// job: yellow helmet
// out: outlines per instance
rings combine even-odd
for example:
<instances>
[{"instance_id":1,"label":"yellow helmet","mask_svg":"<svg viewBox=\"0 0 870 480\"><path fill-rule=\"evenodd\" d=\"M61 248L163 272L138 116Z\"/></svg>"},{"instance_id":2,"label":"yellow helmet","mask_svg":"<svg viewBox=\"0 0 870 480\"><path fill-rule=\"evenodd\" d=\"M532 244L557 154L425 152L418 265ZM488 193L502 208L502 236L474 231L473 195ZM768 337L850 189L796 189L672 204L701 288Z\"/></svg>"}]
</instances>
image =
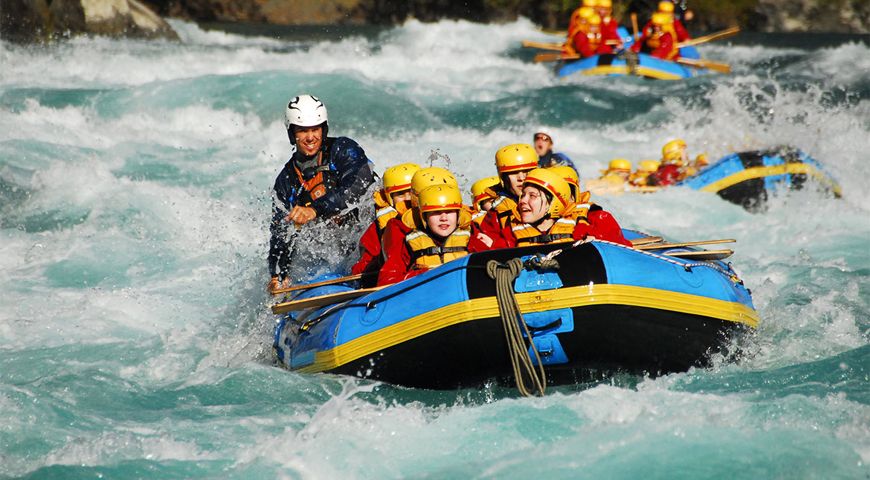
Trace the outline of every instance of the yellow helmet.
<instances>
[{"instance_id":1,"label":"yellow helmet","mask_svg":"<svg viewBox=\"0 0 870 480\"><path fill-rule=\"evenodd\" d=\"M591 16L586 19L588 24L593 25L600 25L602 22L601 17L596 14Z\"/></svg>"},{"instance_id":2,"label":"yellow helmet","mask_svg":"<svg viewBox=\"0 0 870 480\"><path fill-rule=\"evenodd\" d=\"M389 195L411 189L411 182L415 172L420 169L419 165L412 163L404 163L389 168L384 171L383 178L384 191Z\"/></svg>"},{"instance_id":3,"label":"yellow helmet","mask_svg":"<svg viewBox=\"0 0 870 480\"><path fill-rule=\"evenodd\" d=\"M473 205L475 208L479 208L479 203L485 200L495 198L487 193L487 190L500 184L500 179L496 176L490 176L476 181L471 187L471 193L473 200Z\"/></svg>"},{"instance_id":4,"label":"yellow helmet","mask_svg":"<svg viewBox=\"0 0 870 480\"><path fill-rule=\"evenodd\" d=\"M652 22L654 25L658 25L662 26L673 22L673 16L669 14L660 12L657 12L652 15Z\"/></svg>"},{"instance_id":5,"label":"yellow helmet","mask_svg":"<svg viewBox=\"0 0 870 480\"><path fill-rule=\"evenodd\" d=\"M597 0L596 5L598 7L612 8L612 0Z\"/></svg>"},{"instance_id":6,"label":"yellow helmet","mask_svg":"<svg viewBox=\"0 0 870 480\"><path fill-rule=\"evenodd\" d=\"M447 169L439 167L426 167L420 169L415 172L411 180L411 188L414 193L418 195L421 191L427 187L435 185L452 185L458 188L458 183L454 175Z\"/></svg>"},{"instance_id":7,"label":"yellow helmet","mask_svg":"<svg viewBox=\"0 0 870 480\"><path fill-rule=\"evenodd\" d=\"M597 14L593 8L588 6L584 6L577 10L578 16L579 18L588 20L591 17L597 15Z\"/></svg>"},{"instance_id":8,"label":"yellow helmet","mask_svg":"<svg viewBox=\"0 0 870 480\"><path fill-rule=\"evenodd\" d=\"M658 12L666 13L671 14L674 12L675 8L674 4L670 1L662 1L658 3Z\"/></svg>"},{"instance_id":9,"label":"yellow helmet","mask_svg":"<svg viewBox=\"0 0 870 480\"><path fill-rule=\"evenodd\" d=\"M528 144L513 144L501 148L496 152L495 159L496 166L499 174L512 173L531 170L538 167L538 156L534 148Z\"/></svg>"},{"instance_id":10,"label":"yellow helmet","mask_svg":"<svg viewBox=\"0 0 870 480\"><path fill-rule=\"evenodd\" d=\"M709 160L707 155L702 153L702 154L697 155L697 156L694 161L695 165L700 167L709 165Z\"/></svg>"},{"instance_id":11,"label":"yellow helmet","mask_svg":"<svg viewBox=\"0 0 870 480\"><path fill-rule=\"evenodd\" d=\"M598 0L582 0L581 4L582 4L583 7L594 7L598 5Z\"/></svg>"},{"instance_id":12,"label":"yellow helmet","mask_svg":"<svg viewBox=\"0 0 870 480\"><path fill-rule=\"evenodd\" d=\"M553 197L549 207L548 213L554 218L559 217L564 210L571 204L570 199L571 191L568 182L563 179L562 176L550 169L536 168L528 173L523 185L534 185L541 188L550 193Z\"/></svg>"},{"instance_id":13,"label":"yellow helmet","mask_svg":"<svg viewBox=\"0 0 870 480\"><path fill-rule=\"evenodd\" d=\"M660 162L656 160L643 160L639 163L638 172L651 173L657 171L660 165Z\"/></svg>"},{"instance_id":14,"label":"yellow helmet","mask_svg":"<svg viewBox=\"0 0 870 480\"><path fill-rule=\"evenodd\" d=\"M420 192L418 201L421 214L440 211L459 210L462 208L462 202L461 193L458 187L450 184L443 184L441 185L435 185L427 187Z\"/></svg>"},{"instance_id":15,"label":"yellow helmet","mask_svg":"<svg viewBox=\"0 0 870 480\"><path fill-rule=\"evenodd\" d=\"M566 165L558 165L556 166L548 167L548 169L561 176L569 185L572 196L576 199L580 191L580 186L579 175L575 169Z\"/></svg>"},{"instance_id":16,"label":"yellow helmet","mask_svg":"<svg viewBox=\"0 0 870 480\"><path fill-rule=\"evenodd\" d=\"M631 172L631 163L629 160L622 158L618 158L611 160L608 167L608 171L620 171Z\"/></svg>"},{"instance_id":17,"label":"yellow helmet","mask_svg":"<svg viewBox=\"0 0 870 480\"><path fill-rule=\"evenodd\" d=\"M687 146L686 142L681 139L675 139L665 144L662 149L662 159L663 163L682 163L682 155Z\"/></svg>"}]
</instances>

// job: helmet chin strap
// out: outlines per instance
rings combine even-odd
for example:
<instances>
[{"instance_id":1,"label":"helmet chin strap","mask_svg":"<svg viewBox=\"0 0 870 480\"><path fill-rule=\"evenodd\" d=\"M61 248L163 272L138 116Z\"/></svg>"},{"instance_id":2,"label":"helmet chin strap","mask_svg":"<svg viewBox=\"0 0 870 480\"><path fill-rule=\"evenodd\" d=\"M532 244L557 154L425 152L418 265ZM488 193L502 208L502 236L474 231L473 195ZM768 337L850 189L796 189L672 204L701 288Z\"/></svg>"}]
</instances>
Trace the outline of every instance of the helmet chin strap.
<instances>
[{"instance_id":1,"label":"helmet chin strap","mask_svg":"<svg viewBox=\"0 0 870 480\"><path fill-rule=\"evenodd\" d=\"M536 228L545 221L552 218L551 217L549 213L549 212L542 217L533 223L529 224L532 226Z\"/></svg>"}]
</instances>

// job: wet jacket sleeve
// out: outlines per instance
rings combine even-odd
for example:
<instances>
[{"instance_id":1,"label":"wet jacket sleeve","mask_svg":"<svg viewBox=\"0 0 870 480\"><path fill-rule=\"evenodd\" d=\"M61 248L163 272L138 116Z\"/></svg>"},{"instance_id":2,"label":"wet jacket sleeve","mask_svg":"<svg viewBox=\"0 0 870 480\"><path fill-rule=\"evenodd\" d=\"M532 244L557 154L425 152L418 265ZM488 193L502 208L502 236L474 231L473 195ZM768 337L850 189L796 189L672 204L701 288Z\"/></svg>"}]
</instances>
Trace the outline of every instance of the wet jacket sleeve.
<instances>
[{"instance_id":1,"label":"wet jacket sleeve","mask_svg":"<svg viewBox=\"0 0 870 480\"><path fill-rule=\"evenodd\" d=\"M676 32L677 40L678 42L682 42L691 39L691 37L685 27L681 21L677 19L673 23L675 34Z\"/></svg>"},{"instance_id":2,"label":"wet jacket sleeve","mask_svg":"<svg viewBox=\"0 0 870 480\"><path fill-rule=\"evenodd\" d=\"M589 43L588 38L585 32L581 31L574 35L572 40L575 51L579 53L583 57L589 57L595 54L595 51L593 51Z\"/></svg>"},{"instance_id":3,"label":"wet jacket sleeve","mask_svg":"<svg viewBox=\"0 0 870 480\"><path fill-rule=\"evenodd\" d=\"M336 170L332 173L337 177L336 189L328 189L326 194L312 203L312 207L316 210L318 217L331 217L352 204L358 204L370 185L376 181L371 165L362 148L354 141L346 137L338 137L333 140L329 146L329 152L330 162Z\"/></svg>"},{"instance_id":4,"label":"wet jacket sleeve","mask_svg":"<svg viewBox=\"0 0 870 480\"><path fill-rule=\"evenodd\" d=\"M411 257L405 242L406 231L401 226L401 222L396 219L392 219L388 223L383 233L382 240L382 249L384 256L384 264L378 277L377 285L386 285L398 282L404 279L410 268L411 262Z\"/></svg>"},{"instance_id":5,"label":"wet jacket sleeve","mask_svg":"<svg viewBox=\"0 0 870 480\"><path fill-rule=\"evenodd\" d=\"M285 218L294 205L293 187L289 178L289 171L285 166L276 179L272 192L272 217L270 225L270 246L268 258L268 265L270 276L286 276L292 254L292 240L288 231L290 227Z\"/></svg>"},{"instance_id":6,"label":"wet jacket sleeve","mask_svg":"<svg viewBox=\"0 0 870 480\"><path fill-rule=\"evenodd\" d=\"M663 59L670 59L674 58L673 52L674 44L674 40L670 33L664 33L661 37L659 46L650 53L652 56ZM675 55L678 56L678 53Z\"/></svg>"},{"instance_id":7,"label":"wet jacket sleeve","mask_svg":"<svg viewBox=\"0 0 870 480\"><path fill-rule=\"evenodd\" d=\"M589 224L578 224L574 231L573 238L580 241L590 235L596 237L594 238L621 244L627 246L631 246L631 243L623 236L621 228L614 217L607 211L599 209L595 210L589 212L588 217Z\"/></svg>"},{"instance_id":8,"label":"wet jacket sleeve","mask_svg":"<svg viewBox=\"0 0 870 480\"><path fill-rule=\"evenodd\" d=\"M480 232L488 236L493 240L493 244L487 247L476 239L473 244L469 241L469 251L473 252L477 251L498 249L503 248L508 248L508 245L504 237L496 210L491 210L485 215L483 220L480 225Z\"/></svg>"},{"instance_id":9,"label":"wet jacket sleeve","mask_svg":"<svg viewBox=\"0 0 870 480\"><path fill-rule=\"evenodd\" d=\"M376 222L372 222L360 239L359 246L360 258L350 271L354 275L366 272L376 271L381 266L381 241Z\"/></svg>"}]
</instances>

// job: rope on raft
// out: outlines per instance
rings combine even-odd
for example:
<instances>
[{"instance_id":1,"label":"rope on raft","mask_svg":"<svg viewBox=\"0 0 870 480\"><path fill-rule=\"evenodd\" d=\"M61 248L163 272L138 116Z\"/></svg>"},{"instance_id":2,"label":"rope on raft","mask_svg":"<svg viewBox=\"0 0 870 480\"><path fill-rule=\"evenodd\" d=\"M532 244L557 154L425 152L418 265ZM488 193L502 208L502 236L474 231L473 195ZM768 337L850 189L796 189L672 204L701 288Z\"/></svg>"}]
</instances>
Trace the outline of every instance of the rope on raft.
<instances>
[{"instance_id":1,"label":"rope on raft","mask_svg":"<svg viewBox=\"0 0 870 480\"><path fill-rule=\"evenodd\" d=\"M546 377L540 355L535 346L529 329L523 317L516 299L514 288L514 281L525 266L520 258L514 258L505 263L491 260L486 264L487 273L496 283L496 295L517 389L523 396L544 395L546 387ZM559 265L556 259L536 257L530 259L527 266L540 270L549 269L558 269ZM533 365L529 350L531 350L537 363L537 368ZM528 387L531 382L532 388Z\"/></svg>"}]
</instances>

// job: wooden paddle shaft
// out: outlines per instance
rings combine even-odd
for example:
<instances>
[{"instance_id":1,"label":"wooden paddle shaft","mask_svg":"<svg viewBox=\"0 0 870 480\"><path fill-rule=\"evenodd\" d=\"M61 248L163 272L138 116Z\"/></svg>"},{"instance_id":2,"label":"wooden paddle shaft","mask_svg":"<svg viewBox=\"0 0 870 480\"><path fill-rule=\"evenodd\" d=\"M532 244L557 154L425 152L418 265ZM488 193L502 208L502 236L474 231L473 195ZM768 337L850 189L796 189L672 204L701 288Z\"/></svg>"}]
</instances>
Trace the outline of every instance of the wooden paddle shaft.
<instances>
[{"instance_id":1,"label":"wooden paddle shaft","mask_svg":"<svg viewBox=\"0 0 870 480\"><path fill-rule=\"evenodd\" d=\"M635 247L640 250L652 250L670 248L674 248L690 246L705 245L729 243L735 243L736 239L716 239L714 240L709 240L686 242L663 244L652 244L654 245L643 244L639 246Z\"/></svg>"},{"instance_id":2,"label":"wooden paddle shaft","mask_svg":"<svg viewBox=\"0 0 870 480\"><path fill-rule=\"evenodd\" d=\"M361 274L346 276L314 283L295 285L275 290L271 292L274 295L286 293L323 286L333 285L358 280L364 276Z\"/></svg>"}]
</instances>

